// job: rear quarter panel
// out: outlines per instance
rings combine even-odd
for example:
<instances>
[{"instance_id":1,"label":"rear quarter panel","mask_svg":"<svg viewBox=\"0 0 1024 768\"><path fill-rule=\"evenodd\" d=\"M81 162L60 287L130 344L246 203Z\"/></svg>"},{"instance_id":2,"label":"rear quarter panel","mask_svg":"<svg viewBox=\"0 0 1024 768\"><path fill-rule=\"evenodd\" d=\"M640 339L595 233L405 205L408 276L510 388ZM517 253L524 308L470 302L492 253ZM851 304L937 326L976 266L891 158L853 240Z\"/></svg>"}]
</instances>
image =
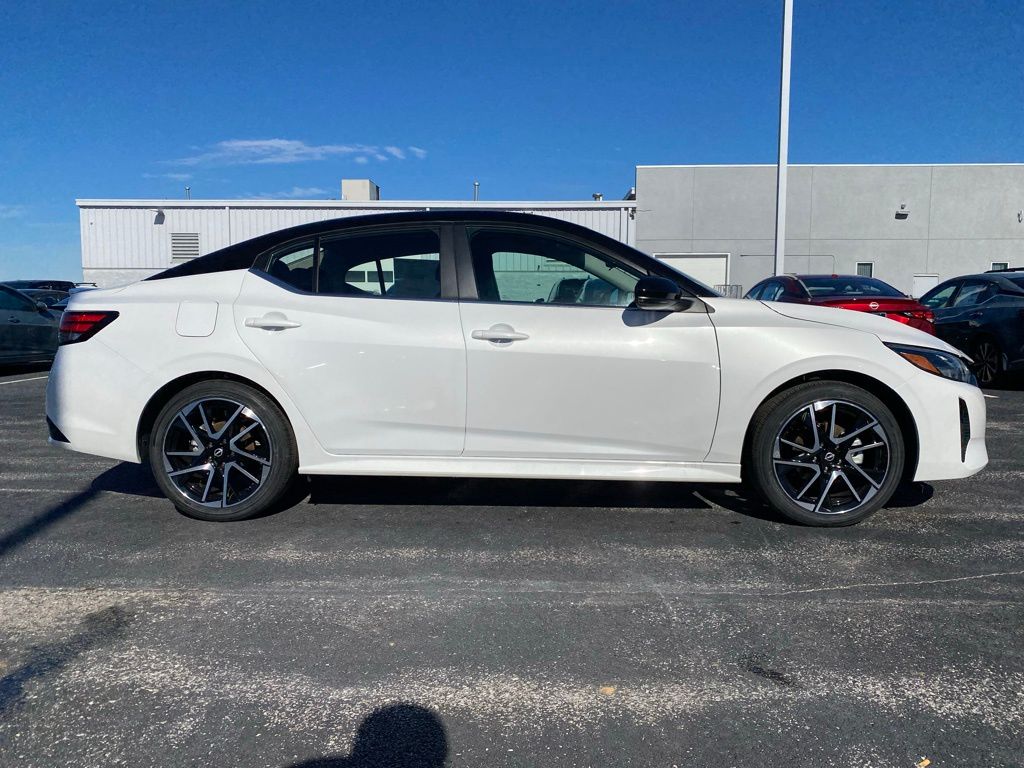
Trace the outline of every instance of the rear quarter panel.
<instances>
[{"instance_id":1,"label":"rear quarter panel","mask_svg":"<svg viewBox=\"0 0 1024 768\"><path fill-rule=\"evenodd\" d=\"M240 339L234 326L232 305L238 294L245 269L138 283L112 291L93 291L77 294L72 299L69 310L100 309L119 311L119 318L87 342L61 348L64 357L69 378L79 377L108 359L107 369L119 358L121 367L136 372L129 382L108 381L105 386L118 403L117 421L124 433L130 423L131 451L126 443L118 455L125 457L130 451L136 461L141 459L134 447L137 425L146 405L156 392L173 380L201 372L224 373L250 380L270 393L279 403L292 424L301 457L318 457L323 453L295 405L273 376L257 361Z\"/></svg>"}]
</instances>

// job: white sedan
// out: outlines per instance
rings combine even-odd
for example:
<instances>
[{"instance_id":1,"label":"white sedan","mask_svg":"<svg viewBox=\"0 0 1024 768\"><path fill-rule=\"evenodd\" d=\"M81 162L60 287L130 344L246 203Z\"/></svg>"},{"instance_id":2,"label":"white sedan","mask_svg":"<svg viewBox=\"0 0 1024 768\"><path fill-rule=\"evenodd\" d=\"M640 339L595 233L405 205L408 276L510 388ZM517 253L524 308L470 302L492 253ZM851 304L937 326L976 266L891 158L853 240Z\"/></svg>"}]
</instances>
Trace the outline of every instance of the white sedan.
<instances>
[{"instance_id":1,"label":"white sedan","mask_svg":"<svg viewBox=\"0 0 1024 768\"><path fill-rule=\"evenodd\" d=\"M869 314L808 306L729 299L628 246L576 225L522 214L462 210L364 216L303 225L234 245L123 288L75 294L62 318L61 343L47 387L47 420L53 445L131 462L148 461L161 489L182 513L206 520L240 520L280 505L295 474L459 476L747 483L762 500L792 520L826 527L855 523L883 506L900 483L968 477L986 465L985 401L959 351L930 335Z\"/></svg>"}]
</instances>

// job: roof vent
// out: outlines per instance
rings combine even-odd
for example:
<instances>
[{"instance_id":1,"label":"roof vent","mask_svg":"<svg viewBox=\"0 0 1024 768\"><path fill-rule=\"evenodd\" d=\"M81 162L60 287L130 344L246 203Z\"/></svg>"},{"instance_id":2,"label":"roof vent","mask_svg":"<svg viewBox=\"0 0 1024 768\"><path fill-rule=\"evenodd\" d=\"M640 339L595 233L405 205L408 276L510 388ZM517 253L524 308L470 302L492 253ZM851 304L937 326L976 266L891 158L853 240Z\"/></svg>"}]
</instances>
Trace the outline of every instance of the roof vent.
<instances>
[{"instance_id":1,"label":"roof vent","mask_svg":"<svg viewBox=\"0 0 1024 768\"><path fill-rule=\"evenodd\" d=\"M171 257L172 261L185 261L197 258L200 254L199 233L171 233Z\"/></svg>"}]
</instances>

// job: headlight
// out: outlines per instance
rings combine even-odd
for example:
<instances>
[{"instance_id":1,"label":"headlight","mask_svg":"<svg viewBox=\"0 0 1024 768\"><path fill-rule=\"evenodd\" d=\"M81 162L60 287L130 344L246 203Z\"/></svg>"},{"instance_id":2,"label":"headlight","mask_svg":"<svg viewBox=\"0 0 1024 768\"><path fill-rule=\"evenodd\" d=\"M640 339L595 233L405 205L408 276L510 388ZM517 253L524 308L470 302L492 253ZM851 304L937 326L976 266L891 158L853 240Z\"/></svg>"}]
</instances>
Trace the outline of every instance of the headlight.
<instances>
[{"instance_id":1,"label":"headlight","mask_svg":"<svg viewBox=\"0 0 1024 768\"><path fill-rule=\"evenodd\" d=\"M886 346L912 364L921 369L938 376L960 382L972 384L977 386L977 381L963 358L953 354L932 348L886 343Z\"/></svg>"}]
</instances>

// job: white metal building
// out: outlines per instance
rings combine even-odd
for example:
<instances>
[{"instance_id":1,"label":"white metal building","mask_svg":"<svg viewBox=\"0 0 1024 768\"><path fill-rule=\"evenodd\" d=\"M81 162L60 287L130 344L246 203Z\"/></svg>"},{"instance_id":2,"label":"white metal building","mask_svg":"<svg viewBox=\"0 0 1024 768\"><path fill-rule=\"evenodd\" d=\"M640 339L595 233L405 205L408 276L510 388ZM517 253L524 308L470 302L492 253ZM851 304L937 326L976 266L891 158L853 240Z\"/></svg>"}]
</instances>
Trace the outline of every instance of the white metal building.
<instances>
[{"instance_id":1,"label":"white metal building","mask_svg":"<svg viewBox=\"0 0 1024 768\"><path fill-rule=\"evenodd\" d=\"M142 279L175 264L260 235L303 223L372 213L447 208L469 208L514 211L543 215L579 224L631 245L635 243L635 201L537 202L388 201L372 200L308 201L256 200L76 200L80 213L83 279L103 287L118 286Z\"/></svg>"}]
</instances>

